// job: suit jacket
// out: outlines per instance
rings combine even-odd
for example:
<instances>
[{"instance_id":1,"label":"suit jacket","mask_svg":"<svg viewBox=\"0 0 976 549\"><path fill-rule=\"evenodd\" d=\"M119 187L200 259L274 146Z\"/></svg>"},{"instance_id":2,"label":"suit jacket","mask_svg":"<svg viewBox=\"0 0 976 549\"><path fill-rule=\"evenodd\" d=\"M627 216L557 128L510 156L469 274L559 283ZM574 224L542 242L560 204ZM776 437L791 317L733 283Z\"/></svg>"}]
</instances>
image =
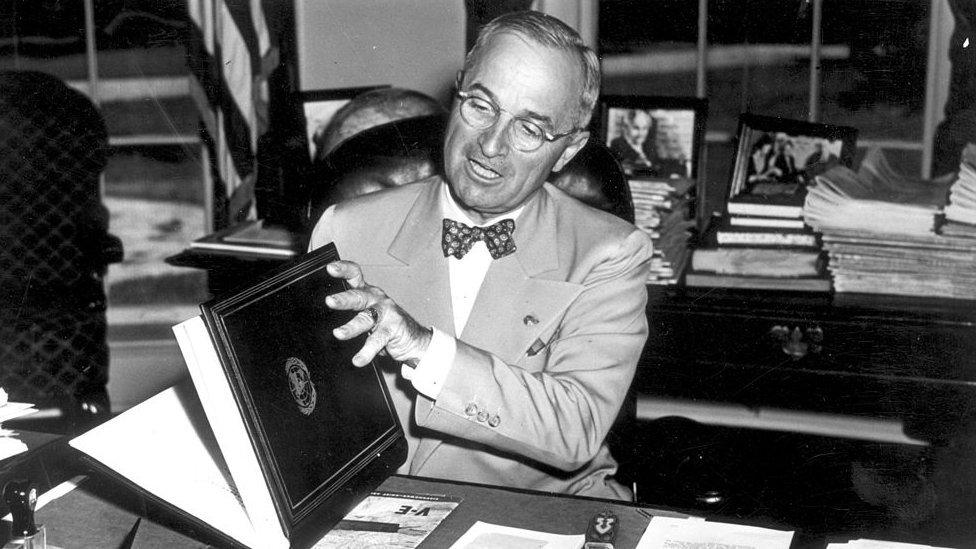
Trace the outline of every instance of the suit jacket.
<instances>
[{"instance_id":1,"label":"suit jacket","mask_svg":"<svg viewBox=\"0 0 976 549\"><path fill-rule=\"evenodd\" d=\"M548 183L529 200L515 223L516 252L492 262L458 343L456 358L436 400L421 395L399 376L399 368L389 364L384 372L408 439L408 457L400 473L627 500L631 494L611 479L617 467L604 442L628 391L647 333L645 284L651 252L650 239L632 225L583 204ZM326 211L312 233L310 248L334 241L341 257L361 264L366 282L378 286L420 323L454 334L448 264L440 249L442 219L440 177L436 177L342 202Z\"/></svg>"}]
</instances>

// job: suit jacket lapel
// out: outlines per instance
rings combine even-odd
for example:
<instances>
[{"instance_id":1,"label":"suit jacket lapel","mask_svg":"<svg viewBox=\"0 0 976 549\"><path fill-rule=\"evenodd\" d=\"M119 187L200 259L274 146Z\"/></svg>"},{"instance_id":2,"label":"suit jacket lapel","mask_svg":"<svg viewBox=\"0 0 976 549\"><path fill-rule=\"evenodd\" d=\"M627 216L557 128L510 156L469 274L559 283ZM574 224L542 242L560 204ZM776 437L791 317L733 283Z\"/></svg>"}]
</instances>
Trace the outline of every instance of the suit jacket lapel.
<instances>
[{"instance_id":1,"label":"suit jacket lapel","mask_svg":"<svg viewBox=\"0 0 976 549\"><path fill-rule=\"evenodd\" d=\"M403 263L387 267L392 271L385 274L384 279L397 281L398 295L391 296L422 324L436 326L453 335L454 330L449 277L446 260L440 250L441 227L440 180L435 184L426 185L419 194L388 250L389 255ZM373 269L385 269L381 265ZM447 295L447 300L438 298Z\"/></svg>"},{"instance_id":2,"label":"suit jacket lapel","mask_svg":"<svg viewBox=\"0 0 976 549\"><path fill-rule=\"evenodd\" d=\"M542 332L552 324L569 304L582 290L580 285L564 281L566 267L559 264L555 209L546 190L542 189L530 201L516 221L515 239L518 250L512 255L493 261L482 285L461 339L474 346L490 350L512 365L530 348Z\"/></svg>"}]
</instances>

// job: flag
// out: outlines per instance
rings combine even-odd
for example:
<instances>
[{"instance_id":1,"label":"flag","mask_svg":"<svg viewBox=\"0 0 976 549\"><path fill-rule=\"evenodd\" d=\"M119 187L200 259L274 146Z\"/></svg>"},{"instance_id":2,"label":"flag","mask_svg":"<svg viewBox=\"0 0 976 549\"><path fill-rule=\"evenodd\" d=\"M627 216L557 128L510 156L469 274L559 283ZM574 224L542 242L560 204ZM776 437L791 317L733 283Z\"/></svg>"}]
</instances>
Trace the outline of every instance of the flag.
<instances>
[{"instance_id":1,"label":"flag","mask_svg":"<svg viewBox=\"0 0 976 549\"><path fill-rule=\"evenodd\" d=\"M278 63L278 51L266 19L262 0L188 0L188 11L193 24L188 45L188 64L192 74L191 93L201 115L203 139L208 151L215 183L214 209L213 216L215 229L239 221L256 217L254 194L257 172L258 139L268 128L268 76Z\"/></svg>"}]
</instances>

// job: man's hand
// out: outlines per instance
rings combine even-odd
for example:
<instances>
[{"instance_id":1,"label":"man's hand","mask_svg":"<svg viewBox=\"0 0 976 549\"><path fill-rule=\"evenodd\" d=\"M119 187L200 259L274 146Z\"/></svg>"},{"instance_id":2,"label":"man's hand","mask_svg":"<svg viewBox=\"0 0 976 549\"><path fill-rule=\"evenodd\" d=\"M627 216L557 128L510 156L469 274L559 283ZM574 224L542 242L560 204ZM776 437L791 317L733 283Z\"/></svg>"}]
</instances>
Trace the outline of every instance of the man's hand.
<instances>
[{"instance_id":1,"label":"man's hand","mask_svg":"<svg viewBox=\"0 0 976 549\"><path fill-rule=\"evenodd\" d=\"M326 306L338 310L361 311L347 323L333 330L335 338L342 340L348 340L366 332L370 333L362 348L353 358L353 365L362 367L372 361L377 354L384 350L396 361L416 365L428 348L431 337L431 330L420 325L379 288L366 283L358 264L347 261L336 261L327 266L328 273L335 277L345 279L352 288L326 297ZM371 307L376 313L376 322L368 311Z\"/></svg>"}]
</instances>

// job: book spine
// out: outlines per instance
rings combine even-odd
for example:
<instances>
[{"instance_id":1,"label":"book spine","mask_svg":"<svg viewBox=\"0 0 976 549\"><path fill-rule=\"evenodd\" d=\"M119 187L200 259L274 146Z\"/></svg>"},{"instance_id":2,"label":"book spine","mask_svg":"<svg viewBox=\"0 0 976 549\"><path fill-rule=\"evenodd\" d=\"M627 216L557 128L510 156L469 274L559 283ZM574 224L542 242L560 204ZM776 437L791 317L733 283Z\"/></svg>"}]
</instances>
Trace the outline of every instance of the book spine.
<instances>
[{"instance_id":1,"label":"book spine","mask_svg":"<svg viewBox=\"0 0 976 549\"><path fill-rule=\"evenodd\" d=\"M729 221L731 226L780 228L799 229L803 229L805 226L804 221L797 219L740 216L730 216Z\"/></svg>"},{"instance_id":2,"label":"book spine","mask_svg":"<svg viewBox=\"0 0 976 549\"><path fill-rule=\"evenodd\" d=\"M803 215L803 208L799 206L774 205L736 202L730 201L727 205L728 213L746 216L764 216L782 218L789 218L800 219Z\"/></svg>"},{"instance_id":3,"label":"book spine","mask_svg":"<svg viewBox=\"0 0 976 549\"><path fill-rule=\"evenodd\" d=\"M760 232L718 231L716 235L718 245L737 245L784 246L809 247L817 247L817 241L814 234L804 233L776 232Z\"/></svg>"}]
</instances>

